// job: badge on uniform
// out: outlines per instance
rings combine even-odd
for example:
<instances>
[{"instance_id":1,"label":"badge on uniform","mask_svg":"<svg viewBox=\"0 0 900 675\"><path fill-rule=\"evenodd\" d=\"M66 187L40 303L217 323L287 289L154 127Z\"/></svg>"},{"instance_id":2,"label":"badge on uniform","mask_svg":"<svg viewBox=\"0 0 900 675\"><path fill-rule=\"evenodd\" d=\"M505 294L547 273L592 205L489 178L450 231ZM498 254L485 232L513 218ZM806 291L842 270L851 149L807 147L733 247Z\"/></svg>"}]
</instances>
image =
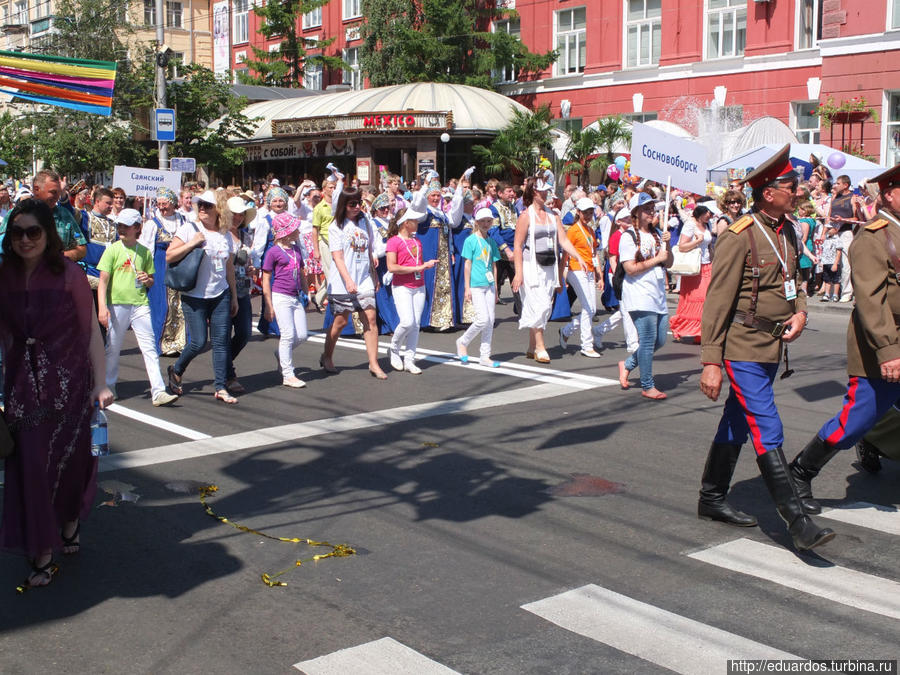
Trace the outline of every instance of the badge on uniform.
<instances>
[{"instance_id":1,"label":"badge on uniform","mask_svg":"<svg viewBox=\"0 0 900 675\"><path fill-rule=\"evenodd\" d=\"M784 284L785 296L787 300L795 300L797 297L796 283L794 279L785 280Z\"/></svg>"},{"instance_id":2,"label":"badge on uniform","mask_svg":"<svg viewBox=\"0 0 900 675\"><path fill-rule=\"evenodd\" d=\"M221 272L224 268L224 264L222 259L216 256L213 262L214 270L217 272Z\"/></svg>"},{"instance_id":3,"label":"badge on uniform","mask_svg":"<svg viewBox=\"0 0 900 675\"><path fill-rule=\"evenodd\" d=\"M489 284L493 284L494 282L494 275L492 271L487 271L485 274L485 278L488 282Z\"/></svg>"}]
</instances>

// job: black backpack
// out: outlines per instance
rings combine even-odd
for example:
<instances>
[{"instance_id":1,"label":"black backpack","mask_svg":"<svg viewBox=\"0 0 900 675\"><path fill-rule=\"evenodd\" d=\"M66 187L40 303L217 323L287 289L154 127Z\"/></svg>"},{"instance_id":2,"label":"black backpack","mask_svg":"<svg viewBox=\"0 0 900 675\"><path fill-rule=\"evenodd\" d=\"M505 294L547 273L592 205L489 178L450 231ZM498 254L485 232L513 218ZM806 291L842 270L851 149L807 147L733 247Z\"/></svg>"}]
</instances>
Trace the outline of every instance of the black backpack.
<instances>
[{"instance_id":1,"label":"black backpack","mask_svg":"<svg viewBox=\"0 0 900 675\"><path fill-rule=\"evenodd\" d=\"M625 270L621 260L619 260L613 276L612 283L613 291L616 298L621 302L622 295L622 291L625 275ZM631 227L625 231L633 238L636 247L639 247L638 239L635 231Z\"/></svg>"}]
</instances>

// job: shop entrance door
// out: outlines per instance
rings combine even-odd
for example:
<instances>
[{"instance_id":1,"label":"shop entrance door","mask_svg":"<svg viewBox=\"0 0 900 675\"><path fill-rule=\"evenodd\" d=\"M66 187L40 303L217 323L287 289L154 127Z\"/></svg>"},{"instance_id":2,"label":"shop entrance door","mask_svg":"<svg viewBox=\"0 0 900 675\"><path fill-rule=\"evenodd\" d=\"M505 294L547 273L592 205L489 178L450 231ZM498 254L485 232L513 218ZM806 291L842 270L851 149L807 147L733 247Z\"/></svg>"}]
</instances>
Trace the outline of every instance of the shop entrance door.
<instances>
[{"instance_id":1,"label":"shop entrance door","mask_svg":"<svg viewBox=\"0 0 900 675\"><path fill-rule=\"evenodd\" d=\"M375 170L377 173L378 166L385 165L391 173L403 176L402 157L401 149L381 149L375 148L374 153Z\"/></svg>"}]
</instances>

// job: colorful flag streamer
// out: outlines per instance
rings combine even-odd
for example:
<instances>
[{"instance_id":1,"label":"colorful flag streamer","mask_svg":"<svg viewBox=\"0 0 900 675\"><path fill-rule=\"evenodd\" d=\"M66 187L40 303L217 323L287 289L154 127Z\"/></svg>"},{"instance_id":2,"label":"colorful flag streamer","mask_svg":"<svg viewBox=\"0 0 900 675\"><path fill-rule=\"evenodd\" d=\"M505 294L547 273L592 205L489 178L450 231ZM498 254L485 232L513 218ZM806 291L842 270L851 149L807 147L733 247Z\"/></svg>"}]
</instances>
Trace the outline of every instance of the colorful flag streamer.
<instances>
[{"instance_id":1,"label":"colorful flag streamer","mask_svg":"<svg viewBox=\"0 0 900 675\"><path fill-rule=\"evenodd\" d=\"M33 54L0 50L0 92L38 103L77 110L106 116L110 116L117 64L112 62Z\"/></svg>"}]
</instances>

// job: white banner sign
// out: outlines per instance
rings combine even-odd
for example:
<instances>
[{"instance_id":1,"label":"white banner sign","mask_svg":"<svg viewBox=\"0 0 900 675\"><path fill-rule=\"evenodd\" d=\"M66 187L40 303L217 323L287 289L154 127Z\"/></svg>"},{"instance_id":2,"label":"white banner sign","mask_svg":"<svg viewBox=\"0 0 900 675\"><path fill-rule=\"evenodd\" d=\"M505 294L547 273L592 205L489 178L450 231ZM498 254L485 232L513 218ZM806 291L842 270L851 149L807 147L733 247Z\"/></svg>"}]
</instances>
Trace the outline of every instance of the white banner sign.
<instances>
[{"instance_id":1,"label":"white banner sign","mask_svg":"<svg viewBox=\"0 0 900 675\"><path fill-rule=\"evenodd\" d=\"M178 194L181 188L181 172L175 171L167 171L121 166L114 166L113 186L122 188L128 196L139 196L155 198L158 187L168 187Z\"/></svg>"},{"instance_id":2,"label":"white banner sign","mask_svg":"<svg viewBox=\"0 0 900 675\"><path fill-rule=\"evenodd\" d=\"M213 56L214 72L218 75L226 73L230 67L230 35L229 4L228 0L223 0L213 4Z\"/></svg>"},{"instance_id":3,"label":"white banner sign","mask_svg":"<svg viewBox=\"0 0 900 675\"><path fill-rule=\"evenodd\" d=\"M705 194L707 181L706 158L706 150L702 145L661 131L645 124L635 123L632 130L631 161L630 174L649 179L665 184L670 178L672 187L700 194Z\"/></svg>"}]
</instances>

